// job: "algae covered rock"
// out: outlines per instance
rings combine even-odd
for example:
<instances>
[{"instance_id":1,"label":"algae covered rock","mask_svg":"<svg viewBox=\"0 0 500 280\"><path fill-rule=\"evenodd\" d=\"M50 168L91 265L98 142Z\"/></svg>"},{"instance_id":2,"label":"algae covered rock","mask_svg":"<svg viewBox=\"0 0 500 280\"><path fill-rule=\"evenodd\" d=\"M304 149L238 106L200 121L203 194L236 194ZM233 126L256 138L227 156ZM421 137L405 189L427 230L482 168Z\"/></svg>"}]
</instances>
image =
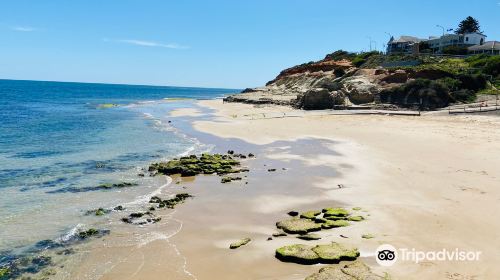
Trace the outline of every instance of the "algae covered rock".
<instances>
[{"instance_id":1,"label":"algae covered rock","mask_svg":"<svg viewBox=\"0 0 500 280\"><path fill-rule=\"evenodd\" d=\"M321 224L321 227L324 229L329 229L333 228L349 226L350 225L349 222L348 222L344 220L339 220L331 221L333 220L329 220L325 223Z\"/></svg>"},{"instance_id":2,"label":"algae covered rock","mask_svg":"<svg viewBox=\"0 0 500 280\"><path fill-rule=\"evenodd\" d=\"M337 263L344 260L355 260L360 254L357 248L344 246L338 243L333 243L326 245L318 245L312 249L320 258L323 263Z\"/></svg>"},{"instance_id":3,"label":"algae covered rock","mask_svg":"<svg viewBox=\"0 0 500 280\"><path fill-rule=\"evenodd\" d=\"M346 217L350 214L349 213L346 209L342 208L326 208L321 211L324 213L324 218L334 217L338 217L338 218L342 217Z\"/></svg>"},{"instance_id":4,"label":"algae covered rock","mask_svg":"<svg viewBox=\"0 0 500 280\"><path fill-rule=\"evenodd\" d=\"M313 221L309 219L296 218L292 218L292 219L281 221L276 224L277 227L287 233L296 234L305 234L309 232L317 231L321 230L321 224L316 223Z\"/></svg>"},{"instance_id":5,"label":"algae covered rock","mask_svg":"<svg viewBox=\"0 0 500 280\"><path fill-rule=\"evenodd\" d=\"M102 216L111 212L112 211L107 209L101 208L97 208L99 209L90 210L86 212L86 215L89 215Z\"/></svg>"},{"instance_id":6,"label":"algae covered rock","mask_svg":"<svg viewBox=\"0 0 500 280\"><path fill-rule=\"evenodd\" d=\"M343 265L328 266L320 269L318 273L315 273L307 277L305 280L364 280L388 280L391 278L387 275L383 276L375 275L367 265L360 261L356 261L351 263Z\"/></svg>"},{"instance_id":7,"label":"algae covered rock","mask_svg":"<svg viewBox=\"0 0 500 280\"><path fill-rule=\"evenodd\" d=\"M227 177L223 177L221 180L221 183L229 183L233 181L240 181L243 179L240 177L235 177L225 176Z\"/></svg>"},{"instance_id":8,"label":"algae covered rock","mask_svg":"<svg viewBox=\"0 0 500 280\"><path fill-rule=\"evenodd\" d=\"M277 249L276 252L276 258L285 262L291 262L301 264L338 263L345 260L354 260L359 256L359 252L357 248L347 246L336 243L331 243L331 244L312 246L297 244L285 246Z\"/></svg>"},{"instance_id":9,"label":"algae covered rock","mask_svg":"<svg viewBox=\"0 0 500 280\"><path fill-rule=\"evenodd\" d=\"M316 217L317 216L321 214L321 211L317 210L311 210L313 211L308 211L301 213L300 218L311 219L315 219Z\"/></svg>"},{"instance_id":10,"label":"algae covered rock","mask_svg":"<svg viewBox=\"0 0 500 280\"><path fill-rule=\"evenodd\" d=\"M242 246L246 245L251 242L251 239L249 238L244 238L240 240L232 243L230 245L230 249L236 249Z\"/></svg>"},{"instance_id":11,"label":"algae covered rock","mask_svg":"<svg viewBox=\"0 0 500 280\"><path fill-rule=\"evenodd\" d=\"M310 246L301 244L292 245L281 247L276 250L276 258L282 261L287 262L292 262L302 264L315 264L319 263L319 256L311 249L314 247Z\"/></svg>"},{"instance_id":12,"label":"algae covered rock","mask_svg":"<svg viewBox=\"0 0 500 280\"><path fill-rule=\"evenodd\" d=\"M375 238L375 236L371 234L363 234L361 237L364 239L371 239Z\"/></svg>"},{"instance_id":13,"label":"algae covered rock","mask_svg":"<svg viewBox=\"0 0 500 280\"><path fill-rule=\"evenodd\" d=\"M166 162L155 163L149 166L149 172L155 172L166 175L174 175L179 174L184 177L189 176L194 176L200 174L215 174L222 175L242 172L242 170L235 168L240 165L239 161L234 159L231 155L209 154L204 153L200 157L193 155L176 159Z\"/></svg>"},{"instance_id":14,"label":"algae covered rock","mask_svg":"<svg viewBox=\"0 0 500 280\"><path fill-rule=\"evenodd\" d=\"M101 237L105 235L109 234L110 231L108 230L99 230L92 228L89 229L85 231L82 231L78 232L77 236L81 239L87 239L91 237Z\"/></svg>"},{"instance_id":15,"label":"algae covered rock","mask_svg":"<svg viewBox=\"0 0 500 280\"><path fill-rule=\"evenodd\" d=\"M0 268L0 279L5 279L3 278L7 279L7 277L10 273L10 269L6 267L2 268Z\"/></svg>"},{"instance_id":16,"label":"algae covered rock","mask_svg":"<svg viewBox=\"0 0 500 280\"><path fill-rule=\"evenodd\" d=\"M304 240L310 241L308 240L317 240L321 239L321 236L317 234L308 233L308 234L303 235L299 235L297 238Z\"/></svg>"},{"instance_id":17,"label":"algae covered rock","mask_svg":"<svg viewBox=\"0 0 500 280\"><path fill-rule=\"evenodd\" d=\"M349 216L348 219L350 221L357 221L355 222L363 221L365 218L362 216Z\"/></svg>"}]
</instances>

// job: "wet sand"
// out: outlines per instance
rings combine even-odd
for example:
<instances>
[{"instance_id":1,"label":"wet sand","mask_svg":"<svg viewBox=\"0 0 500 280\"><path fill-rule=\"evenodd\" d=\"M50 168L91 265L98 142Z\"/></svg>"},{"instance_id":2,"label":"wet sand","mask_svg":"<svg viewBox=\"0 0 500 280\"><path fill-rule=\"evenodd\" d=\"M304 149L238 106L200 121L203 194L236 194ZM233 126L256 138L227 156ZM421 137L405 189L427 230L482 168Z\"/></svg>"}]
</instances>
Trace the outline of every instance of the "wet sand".
<instances>
[{"instance_id":1,"label":"wet sand","mask_svg":"<svg viewBox=\"0 0 500 280\"><path fill-rule=\"evenodd\" d=\"M323 266L307 266L279 262L274 256L275 248L296 243L323 244L332 241L355 245L361 250L361 259L377 273L388 272L396 279L493 279L499 274L500 220L494 218L500 200L499 177L500 122L494 117L461 117L315 116L263 119L268 115L294 111L284 107L257 107L241 104L225 104L216 100L199 102L201 109L211 117L196 116L192 134L203 142L216 145L214 152L224 152L229 149L242 153L255 153L258 157L242 161L251 170L242 181L221 184L219 176L199 176L172 184L170 192L186 191L196 196L172 212L166 211L161 215L171 215L158 224L141 228L126 226L102 240L96 241L85 258L80 261L80 269L72 275L72 279L88 279L85 274L106 261L110 263L97 279L303 279ZM303 211L335 206L362 207L361 214L368 219L344 228L321 231L322 241L302 241L290 236L267 240L276 229L275 222L288 218L286 213L291 210ZM378 267L373 256L376 248L383 243L421 250L459 249L482 251L480 262L426 262L418 264L403 261L389 268ZM229 250L229 243L249 236L253 242L236 250ZM175 112L176 117L193 117L190 112ZM376 238L367 240L361 238L361 234L374 234ZM146 241L139 243L123 241L134 238ZM269 172L268 168L275 168L277 172Z\"/></svg>"}]
</instances>

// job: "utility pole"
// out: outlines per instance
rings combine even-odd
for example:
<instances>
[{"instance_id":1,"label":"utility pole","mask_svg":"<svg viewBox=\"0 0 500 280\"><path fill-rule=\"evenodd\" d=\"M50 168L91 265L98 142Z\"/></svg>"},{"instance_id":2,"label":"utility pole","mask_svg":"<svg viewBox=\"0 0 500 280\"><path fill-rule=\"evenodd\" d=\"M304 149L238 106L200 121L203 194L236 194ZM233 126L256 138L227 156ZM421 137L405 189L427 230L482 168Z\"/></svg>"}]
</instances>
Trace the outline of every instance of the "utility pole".
<instances>
[{"instance_id":1,"label":"utility pole","mask_svg":"<svg viewBox=\"0 0 500 280\"><path fill-rule=\"evenodd\" d=\"M441 28L442 28L442 33L444 37L445 34L445 28L444 27L440 25L436 25L436 27Z\"/></svg>"}]
</instances>

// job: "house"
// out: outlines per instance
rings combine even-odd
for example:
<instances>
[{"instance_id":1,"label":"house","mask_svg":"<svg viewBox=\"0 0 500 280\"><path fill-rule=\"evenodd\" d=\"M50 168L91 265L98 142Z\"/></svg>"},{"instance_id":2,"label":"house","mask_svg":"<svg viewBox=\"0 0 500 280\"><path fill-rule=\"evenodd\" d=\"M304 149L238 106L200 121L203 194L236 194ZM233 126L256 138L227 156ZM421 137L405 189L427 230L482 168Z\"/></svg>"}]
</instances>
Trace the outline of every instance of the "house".
<instances>
[{"instance_id":1,"label":"house","mask_svg":"<svg viewBox=\"0 0 500 280\"><path fill-rule=\"evenodd\" d=\"M500 55L500 42L498 41L487 41L489 42L484 42L484 44L476 45L468 48L468 53L471 54L485 54L496 55Z\"/></svg>"},{"instance_id":2,"label":"house","mask_svg":"<svg viewBox=\"0 0 500 280\"><path fill-rule=\"evenodd\" d=\"M430 37L426 42L429 46L433 53L442 53L445 47L468 47L476 45L483 45L485 41L486 37L484 34L476 32L473 33L457 34L446 34L438 38L434 37Z\"/></svg>"},{"instance_id":3,"label":"house","mask_svg":"<svg viewBox=\"0 0 500 280\"><path fill-rule=\"evenodd\" d=\"M411 53L415 52L416 49L418 53L418 43L419 43L426 40L411 36L401 36L400 38L396 40L392 36L391 38L387 45L387 52L388 54L397 53Z\"/></svg>"}]
</instances>

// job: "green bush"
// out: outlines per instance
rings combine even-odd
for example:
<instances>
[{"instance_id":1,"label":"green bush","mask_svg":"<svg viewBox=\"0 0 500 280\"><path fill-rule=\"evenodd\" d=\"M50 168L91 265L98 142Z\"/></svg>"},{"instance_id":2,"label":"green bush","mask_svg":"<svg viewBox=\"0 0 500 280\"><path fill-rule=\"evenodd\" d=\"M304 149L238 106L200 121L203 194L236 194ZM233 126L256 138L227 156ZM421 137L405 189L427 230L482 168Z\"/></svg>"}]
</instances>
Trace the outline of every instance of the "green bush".
<instances>
[{"instance_id":1,"label":"green bush","mask_svg":"<svg viewBox=\"0 0 500 280\"><path fill-rule=\"evenodd\" d=\"M466 55L468 54L468 50L467 47L453 46L449 46L444 48L443 49L443 54L456 55Z\"/></svg>"},{"instance_id":2,"label":"green bush","mask_svg":"<svg viewBox=\"0 0 500 280\"><path fill-rule=\"evenodd\" d=\"M500 78L500 56L493 56L482 54L481 55L477 55L469 57L465 61L469 63L471 67L476 68L478 68L478 72Z\"/></svg>"},{"instance_id":3,"label":"green bush","mask_svg":"<svg viewBox=\"0 0 500 280\"><path fill-rule=\"evenodd\" d=\"M470 90L474 91L478 91L486 88L487 84L487 80L485 76L480 74L463 74L457 76L461 83L461 88Z\"/></svg>"},{"instance_id":4,"label":"green bush","mask_svg":"<svg viewBox=\"0 0 500 280\"><path fill-rule=\"evenodd\" d=\"M476 100L476 93L473 91L465 89L461 89L461 90L454 91L450 93L450 96L454 102L472 102Z\"/></svg>"}]
</instances>

